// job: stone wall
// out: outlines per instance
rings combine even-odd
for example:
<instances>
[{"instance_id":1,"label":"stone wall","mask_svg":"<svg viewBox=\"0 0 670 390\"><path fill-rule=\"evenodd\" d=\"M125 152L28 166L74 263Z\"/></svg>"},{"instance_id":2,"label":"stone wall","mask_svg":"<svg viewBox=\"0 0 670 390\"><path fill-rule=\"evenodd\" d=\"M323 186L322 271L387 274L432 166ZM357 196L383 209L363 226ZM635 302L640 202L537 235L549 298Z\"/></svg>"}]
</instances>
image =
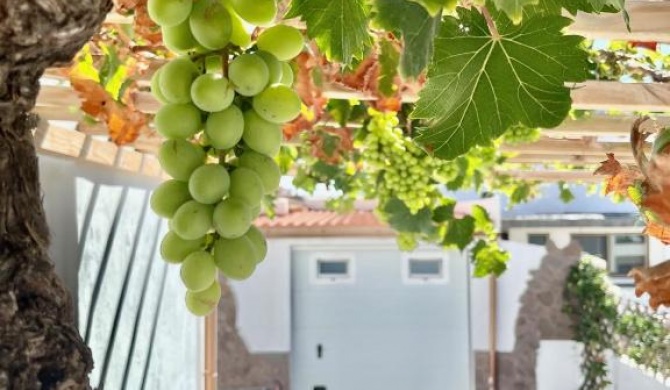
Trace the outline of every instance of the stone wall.
<instances>
[{"instance_id":1,"label":"stone wall","mask_svg":"<svg viewBox=\"0 0 670 390\"><path fill-rule=\"evenodd\" d=\"M528 282L527 289L520 298L521 306L517 318L515 329L515 344L512 352L497 354L497 388L501 390L533 390L537 388L536 379L536 368L538 348L541 340L573 340L573 335L571 318L562 312L564 284L571 267L581 259L581 249L575 241L563 249L558 249L550 240L547 246L547 254L542 260L539 268L531 272L531 278ZM475 354L476 374L476 386L478 390L488 389L488 377L489 369L488 352L478 350Z\"/></svg>"},{"instance_id":2,"label":"stone wall","mask_svg":"<svg viewBox=\"0 0 670 390\"><path fill-rule=\"evenodd\" d=\"M251 354L237 330L236 322L236 304L234 295L228 284L222 280L222 296L218 311L219 318L218 341L219 346L218 355L218 389L223 390L261 389L274 390L289 390L289 366L290 358L289 354Z\"/></svg>"}]
</instances>

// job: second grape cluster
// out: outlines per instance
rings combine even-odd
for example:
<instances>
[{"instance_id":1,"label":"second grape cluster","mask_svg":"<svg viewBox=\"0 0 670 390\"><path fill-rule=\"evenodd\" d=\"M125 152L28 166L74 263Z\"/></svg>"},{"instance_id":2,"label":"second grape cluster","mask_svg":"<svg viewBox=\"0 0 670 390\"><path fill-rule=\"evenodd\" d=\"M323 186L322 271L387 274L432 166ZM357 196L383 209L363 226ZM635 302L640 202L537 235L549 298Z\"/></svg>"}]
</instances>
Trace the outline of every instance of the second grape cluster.
<instances>
[{"instance_id":1,"label":"second grape cluster","mask_svg":"<svg viewBox=\"0 0 670 390\"><path fill-rule=\"evenodd\" d=\"M206 315L216 307L221 295L218 272L231 279L240 280L248 278L267 254L267 243L261 231L252 224L261 211L261 200L278 189L281 175L274 158L279 151L283 136L281 125L296 118L301 111L301 101L293 88L293 71L287 62L299 54L303 47L302 34L293 27L277 25L262 30L254 45L249 36L242 36L240 20L261 22L265 23L276 14L276 3L261 1L251 9L245 9L251 2L235 2L176 0L150 0L149 5L150 15L162 28L166 46L183 55L173 59L156 71L151 82L152 94L163 104L154 119L155 128L166 140L159 149L158 158L164 170L172 179L164 182L152 193L151 206L155 213L169 220L169 231L162 240L160 253L167 262L181 264L181 278L187 289L186 306L194 315ZM257 8L265 2L268 9Z\"/></svg>"}]
</instances>

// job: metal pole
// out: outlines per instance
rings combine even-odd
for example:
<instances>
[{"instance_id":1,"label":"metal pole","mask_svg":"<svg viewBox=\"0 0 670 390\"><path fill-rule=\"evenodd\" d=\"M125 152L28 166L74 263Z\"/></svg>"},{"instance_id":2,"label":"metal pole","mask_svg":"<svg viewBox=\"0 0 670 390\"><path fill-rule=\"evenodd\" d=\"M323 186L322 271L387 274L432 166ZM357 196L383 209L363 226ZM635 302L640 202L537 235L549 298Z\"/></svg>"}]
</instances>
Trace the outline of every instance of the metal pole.
<instances>
[{"instance_id":1,"label":"metal pole","mask_svg":"<svg viewBox=\"0 0 670 390\"><path fill-rule=\"evenodd\" d=\"M488 386L489 390L496 390L498 386L497 385L497 279L494 275L489 278L489 359L489 371Z\"/></svg>"}]
</instances>

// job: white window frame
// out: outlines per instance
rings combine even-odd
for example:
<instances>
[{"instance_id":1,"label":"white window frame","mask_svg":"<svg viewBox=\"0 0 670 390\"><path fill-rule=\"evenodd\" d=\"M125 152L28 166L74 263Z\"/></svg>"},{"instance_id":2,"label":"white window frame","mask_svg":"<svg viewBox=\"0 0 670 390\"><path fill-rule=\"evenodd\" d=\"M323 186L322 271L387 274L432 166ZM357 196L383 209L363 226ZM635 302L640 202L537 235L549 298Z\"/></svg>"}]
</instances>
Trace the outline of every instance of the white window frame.
<instances>
[{"instance_id":1,"label":"white window frame","mask_svg":"<svg viewBox=\"0 0 670 390\"><path fill-rule=\"evenodd\" d=\"M355 281L356 271L354 254L349 252L319 252L311 255L309 269L309 279L311 284L325 285L342 284L353 284ZM345 261L347 264L347 277L330 277L320 276L318 266L320 261Z\"/></svg>"},{"instance_id":2,"label":"white window frame","mask_svg":"<svg viewBox=\"0 0 670 390\"><path fill-rule=\"evenodd\" d=\"M402 254L401 268L402 282L407 285L439 285L448 284L449 280L448 263L449 253L442 251L418 251L410 253L404 252ZM414 260L418 261L437 260L441 260L441 275L438 277L413 277L410 273L410 262Z\"/></svg>"}]
</instances>

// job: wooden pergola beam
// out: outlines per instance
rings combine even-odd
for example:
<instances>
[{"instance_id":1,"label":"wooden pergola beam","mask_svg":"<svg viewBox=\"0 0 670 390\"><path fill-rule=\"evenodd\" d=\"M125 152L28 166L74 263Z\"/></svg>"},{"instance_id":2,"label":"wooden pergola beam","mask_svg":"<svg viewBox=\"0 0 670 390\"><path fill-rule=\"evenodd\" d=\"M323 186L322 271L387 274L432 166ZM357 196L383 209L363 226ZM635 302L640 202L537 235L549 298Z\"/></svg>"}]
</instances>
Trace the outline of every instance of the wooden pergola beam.
<instances>
[{"instance_id":1,"label":"wooden pergola beam","mask_svg":"<svg viewBox=\"0 0 670 390\"><path fill-rule=\"evenodd\" d=\"M607 159L604 153L602 156L598 155L557 155L537 154L521 153L507 159L506 163L517 164L550 164L555 163L577 165L583 165L596 166ZM635 161L632 155L619 155L616 157L619 162L627 164L633 164Z\"/></svg>"},{"instance_id":2,"label":"wooden pergola beam","mask_svg":"<svg viewBox=\"0 0 670 390\"><path fill-rule=\"evenodd\" d=\"M594 156L605 157L607 153L613 153L617 156L633 156L629 143L609 143L587 142L580 140L548 140L544 139L533 143L514 145L501 145L500 151L507 152L525 154L545 155L548 158L553 155L562 156Z\"/></svg>"},{"instance_id":3,"label":"wooden pergola beam","mask_svg":"<svg viewBox=\"0 0 670 390\"><path fill-rule=\"evenodd\" d=\"M666 1L645 1L627 0L625 6L630 18L630 33L627 29L622 14L610 14L606 13L596 14L588 14L580 12L575 19L575 23L568 28L570 32L592 39L601 39L635 41L670 42L670 3Z\"/></svg>"},{"instance_id":4,"label":"wooden pergola beam","mask_svg":"<svg viewBox=\"0 0 670 390\"><path fill-rule=\"evenodd\" d=\"M629 136L632 124L637 117L630 115L624 115L622 116L593 116L574 120L570 119L566 119L562 124L555 128L547 129L542 129L542 134L547 136L584 137L623 136ZM670 117L663 116L652 119L643 123L642 130L649 132L655 132L664 127L670 127Z\"/></svg>"},{"instance_id":5,"label":"wooden pergola beam","mask_svg":"<svg viewBox=\"0 0 670 390\"><path fill-rule=\"evenodd\" d=\"M515 178L532 181L555 182L563 181L568 182L602 183L606 180L606 176L593 175L592 171L582 171L578 170L564 171L532 170L501 170L497 173L508 175Z\"/></svg>"},{"instance_id":6,"label":"wooden pergola beam","mask_svg":"<svg viewBox=\"0 0 670 390\"><path fill-rule=\"evenodd\" d=\"M670 111L670 84L632 84L604 81L588 81L575 86L572 92L573 108L591 110L646 111L657 112ZM54 114L64 117L66 113L54 113L53 108L58 107L65 112L71 107L79 107L79 98L73 90L66 86L43 86L38 99L38 110L42 107ZM324 96L333 99L346 99L375 100L374 96L356 91L347 90L333 86L325 87ZM140 91L133 94L134 104L139 110L148 113L155 113L160 108L160 104L149 92ZM403 100L407 102L413 102L417 101L417 96L412 94L403 95Z\"/></svg>"}]
</instances>

